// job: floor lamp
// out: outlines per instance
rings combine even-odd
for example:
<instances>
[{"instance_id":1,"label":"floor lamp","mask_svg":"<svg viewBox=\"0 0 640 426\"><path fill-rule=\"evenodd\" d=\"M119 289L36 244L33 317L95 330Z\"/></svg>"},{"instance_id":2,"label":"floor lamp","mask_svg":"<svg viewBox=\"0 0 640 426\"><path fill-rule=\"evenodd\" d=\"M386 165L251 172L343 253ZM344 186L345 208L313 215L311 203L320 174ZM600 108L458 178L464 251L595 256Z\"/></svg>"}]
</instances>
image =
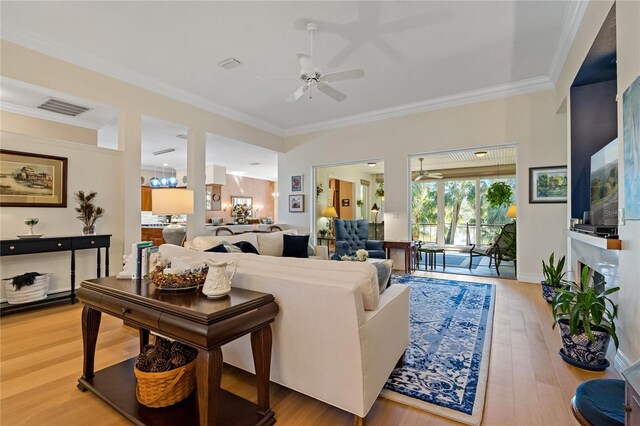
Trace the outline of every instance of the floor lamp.
<instances>
[{"instance_id":1,"label":"floor lamp","mask_svg":"<svg viewBox=\"0 0 640 426\"><path fill-rule=\"evenodd\" d=\"M194 198L193 191L185 189L171 188L166 188L158 189L154 188L152 191L152 213L155 215L175 215L192 214L194 210ZM178 224L169 224L163 228L162 234L165 242L167 243L181 246L185 239L187 231L185 226Z\"/></svg>"},{"instance_id":2,"label":"floor lamp","mask_svg":"<svg viewBox=\"0 0 640 426\"><path fill-rule=\"evenodd\" d=\"M333 236L333 219L338 217L335 207L331 206L328 206L324 211L322 216L328 218L329 224L329 234Z\"/></svg>"},{"instance_id":3,"label":"floor lamp","mask_svg":"<svg viewBox=\"0 0 640 426\"><path fill-rule=\"evenodd\" d=\"M371 212L375 212L374 223L374 239L378 240L377 239L377 217L380 210L376 203L375 202L371 209Z\"/></svg>"}]
</instances>

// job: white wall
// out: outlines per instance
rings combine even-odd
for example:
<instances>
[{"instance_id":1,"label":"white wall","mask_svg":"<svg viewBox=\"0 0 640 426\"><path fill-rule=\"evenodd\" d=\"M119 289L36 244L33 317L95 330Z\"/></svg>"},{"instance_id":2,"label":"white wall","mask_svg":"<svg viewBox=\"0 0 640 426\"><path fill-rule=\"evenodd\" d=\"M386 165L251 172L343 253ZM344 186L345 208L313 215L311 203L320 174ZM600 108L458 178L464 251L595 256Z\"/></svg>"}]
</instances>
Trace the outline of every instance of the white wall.
<instances>
[{"instance_id":1,"label":"white wall","mask_svg":"<svg viewBox=\"0 0 640 426\"><path fill-rule=\"evenodd\" d=\"M619 259L619 284L621 288L619 296L619 310L618 333L620 340L619 357L624 365L640 360L640 321L639 317L640 305L640 220L626 221L626 225L619 227L619 233L623 246ZM616 9L618 94L621 100L624 92L636 78L640 77L640 2L617 2ZM623 143L620 143L619 169L620 187L620 207L624 206L625 199L624 186L624 168ZM623 135L622 108L622 102L618 102L618 136ZM619 137L620 142L624 139Z\"/></svg>"},{"instance_id":2,"label":"white wall","mask_svg":"<svg viewBox=\"0 0 640 426\"><path fill-rule=\"evenodd\" d=\"M110 269L112 274L120 271L122 266L123 227L122 152L75 143L16 134L2 131L0 135L2 148L12 150L59 156L68 158L67 208L2 207L0 217L0 239L10 239L29 231L22 219L29 217L38 217L40 221L33 231L49 236L81 235L83 224L76 218L74 193L80 190L97 192L96 204L106 209L105 216L96 222L96 232L100 234L112 234L110 256ZM32 271L54 273L50 292L70 290L70 252L63 252L4 257L0 258L1 276L5 278ZM83 279L96 278L96 250L82 250L76 252L76 287ZM1 289L0 298L4 300L4 288Z\"/></svg>"},{"instance_id":3,"label":"white wall","mask_svg":"<svg viewBox=\"0 0 640 426\"><path fill-rule=\"evenodd\" d=\"M551 253L564 254L566 250L564 231L566 227L566 204L528 204L528 167L561 165L566 164L566 115L556 111L554 90L434 111L375 122L291 137L285 140L286 152L280 156L278 175L281 188L286 188L291 175L302 170L310 177L313 165L353 162L371 159L382 159L385 165L385 238L390 239L409 239L409 155L424 153L510 144L518 145L517 169L518 173L518 267L520 280L535 282L541 279L541 260ZM308 231L311 223L310 216L287 213L285 197L280 194L281 221ZM305 194L315 192L314 183L305 179ZM306 212L311 208L307 200Z\"/></svg>"}]
</instances>

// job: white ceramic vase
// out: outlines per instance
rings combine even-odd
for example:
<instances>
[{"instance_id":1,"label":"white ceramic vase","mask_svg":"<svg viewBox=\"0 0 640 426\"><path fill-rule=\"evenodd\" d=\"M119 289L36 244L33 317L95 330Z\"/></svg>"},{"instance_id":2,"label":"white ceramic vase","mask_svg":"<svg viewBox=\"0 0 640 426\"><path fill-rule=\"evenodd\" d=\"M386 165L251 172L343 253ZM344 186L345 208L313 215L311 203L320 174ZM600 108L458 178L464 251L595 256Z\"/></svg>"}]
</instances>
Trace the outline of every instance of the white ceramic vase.
<instances>
[{"instance_id":1,"label":"white ceramic vase","mask_svg":"<svg viewBox=\"0 0 640 426\"><path fill-rule=\"evenodd\" d=\"M224 296L230 292L232 280L235 273L235 267L232 273L227 272L227 266L233 265L234 261L222 262L215 262L207 259L206 263L208 267L207 276L202 291L208 298L219 298Z\"/></svg>"}]
</instances>

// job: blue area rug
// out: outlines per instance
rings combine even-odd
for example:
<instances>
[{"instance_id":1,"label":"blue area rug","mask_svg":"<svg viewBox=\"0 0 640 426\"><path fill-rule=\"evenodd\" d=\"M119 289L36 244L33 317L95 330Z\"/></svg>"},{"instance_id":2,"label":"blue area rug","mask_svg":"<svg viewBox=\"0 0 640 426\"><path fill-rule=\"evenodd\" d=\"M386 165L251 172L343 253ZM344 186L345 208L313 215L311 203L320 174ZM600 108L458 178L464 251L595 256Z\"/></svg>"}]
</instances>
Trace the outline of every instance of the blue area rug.
<instances>
[{"instance_id":1,"label":"blue area rug","mask_svg":"<svg viewBox=\"0 0 640 426\"><path fill-rule=\"evenodd\" d=\"M488 372L495 291L494 285L477 283L408 276L392 276L392 283L401 283L411 286L410 305L410 343L406 353L404 366L393 371L380 396L468 424L477 425L481 422Z\"/></svg>"}]
</instances>

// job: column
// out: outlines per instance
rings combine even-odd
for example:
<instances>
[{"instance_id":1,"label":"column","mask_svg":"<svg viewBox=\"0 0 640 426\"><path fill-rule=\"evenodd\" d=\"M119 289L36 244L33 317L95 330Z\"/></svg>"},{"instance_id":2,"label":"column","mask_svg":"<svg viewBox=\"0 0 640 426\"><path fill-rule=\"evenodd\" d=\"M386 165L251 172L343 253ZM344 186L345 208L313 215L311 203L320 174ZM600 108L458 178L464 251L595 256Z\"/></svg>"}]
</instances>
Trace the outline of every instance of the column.
<instances>
[{"instance_id":1,"label":"column","mask_svg":"<svg viewBox=\"0 0 640 426\"><path fill-rule=\"evenodd\" d=\"M124 254L129 254L132 243L140 241L141 235L141 184L140 180L141 172L141 113L132 111L120 111L118 119L118 148L124 152L123 161L123 200L122 205L124 218Z\"/></svg>"},{"instance_id":2,"label":"column","mask_svg":"<svg viewBox=\"0 0 640 426\"><path fill-rule=\"evenodd\" d=\"M206 134L203 130L197 129L191 129L188 131L187 146L187 183L188 189L192 190L194 194L194 213L187 216L187 240L192 240L195 236L204 235L205 231L206 173Z\"/></svg>"}]
</instances>

